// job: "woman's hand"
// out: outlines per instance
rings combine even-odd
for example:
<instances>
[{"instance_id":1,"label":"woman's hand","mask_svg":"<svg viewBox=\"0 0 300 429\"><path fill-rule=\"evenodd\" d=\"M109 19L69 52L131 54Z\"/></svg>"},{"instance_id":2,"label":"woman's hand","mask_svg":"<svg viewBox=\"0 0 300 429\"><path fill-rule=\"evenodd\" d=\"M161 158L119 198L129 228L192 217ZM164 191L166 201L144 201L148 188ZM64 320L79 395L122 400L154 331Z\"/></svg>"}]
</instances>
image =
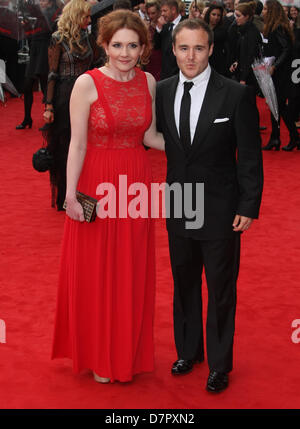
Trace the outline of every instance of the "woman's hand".
<instances>
[{"instance_id":1,"label":"woman's hand","mask_svg":"<svg viewBox=\"0 0 300 429\"><path fill-rule=\"evenodd\" d=\"M152 122L150 126L146 132L145 131L143 142L146 146L160 150L165 150L165 142L162 133L157 131L156 122L156 111L155 107L156 87L156 82L154 78L151 74L146 72L147 79L149 91L151 95L152 99Z\"/></svg>"},{"instance_id":2,"label":"woman's hand","mask_svg":"<svg viewBox=\"0 0 300 429\"><path fill-rule=\"evenodd\" d=\"M54 112L52 103L46 102L45 106L45 110L43 116L46 123L52 123L54 120Z\"/></svg>"},{"instance_id":3,"label":"woman's hand","mask_svg":"<svg viewBox=\"0 0 300 429\"><path fill-rule=\"evenodd\" d=\"M45 122L48 123L52 123L54 120L54 113L48 110L45 110L43 116Z\"/></svg>"},{"instance_id":4,"label":"woman's hand","mask_svg":"<svg viewBox=\"0 0 300 429\"><path fill-rule=\"evenodd\" d=\"M238 62L234 62L230 67L230 69L229 69L231 73L234 73L238 65Z\"/></svg>"},{"instance_id":5,"label":"woman's hand","mask_svg":"<svg viewBox=\"0 0 300 429\"><path fill-rule=\"evenodd\" d=\"M275 70L275 66L271 66L269 69L269 72L271 76L273 75Z\"/></svg>"},{"instance_id":6,"label":"woman's hand","mask_svg":"<svg viewBox=\"0 0 300 429\"><path fill-rule=\"evenodd\" d=\"M76 221L84 222L85 220L82 206L81 205L76 198L71 198L73 199L66 199L66 203L67 205L66 210L66 214L72 219Z\"/></svg>"}]
</instances>

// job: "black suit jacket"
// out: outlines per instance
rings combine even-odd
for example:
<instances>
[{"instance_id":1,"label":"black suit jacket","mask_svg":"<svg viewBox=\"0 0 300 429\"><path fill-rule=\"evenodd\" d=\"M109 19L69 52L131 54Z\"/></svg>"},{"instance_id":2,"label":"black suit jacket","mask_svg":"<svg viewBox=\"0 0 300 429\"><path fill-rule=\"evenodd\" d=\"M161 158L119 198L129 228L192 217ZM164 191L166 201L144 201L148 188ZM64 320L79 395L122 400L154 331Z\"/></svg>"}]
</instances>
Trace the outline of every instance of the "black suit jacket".
<instances>
[{"instance_id":1,"label":"black suit jacket","mask_svg":"<svg viewBox=\"0 0 300 429\"><path fill-rule=\"evenodd\" d=\"M291 87L291 67L293 47L293 43L289 36L283 28L280 26L272 32L267 36L268 42L267 44L264 44L263 50L264 56L268 57L271 56L275 56L275 63L274 61L275 70L272 76L276 92L277 98L279 102L285 101L286 97L289 95Z\"/></svg>"},{"instance_id":2,"label":"black suit jacket","mask_svg":"<svg viewBox=\"0 0 300 429\"><path fill-rule=\"evenodd\" d=\"M174 113L174 101L179 77L177 75L158 83L156 100L158 129L163 132L166 144L165 148L167 159L167 184L178 182L183 186L184 183L204 183L204 224L201 229L193 230L185 228L186 217L174 218L172 211L167 221L167 227L169 231L179 235L199 239L220 239L232 237L233 231L232 223L236 214L254 218L258 217L263 185L263 176L261 142L259 131L258 114L255 101L255 96L248 87L221 76L212 69L199 118L193 142L188 153L182 147L176 127Z\"/></svg>"},{"instance_id":3,"label":"black suit jacket","mask_svg":"<svg viewBox=\"0 0 300 429\"><path fill-rule=\"evenodd\" d=\"M162 55L161 79L162 80L177 74L179 70L177 65L176 58L173 53L172 42L172 33L169 29L170 24L168 23L163 26L163 27L160 33L156 33L155 38L155 42L160 46ZM185 18L181 16L180 22Z\"/></svg>"}]
</instances>

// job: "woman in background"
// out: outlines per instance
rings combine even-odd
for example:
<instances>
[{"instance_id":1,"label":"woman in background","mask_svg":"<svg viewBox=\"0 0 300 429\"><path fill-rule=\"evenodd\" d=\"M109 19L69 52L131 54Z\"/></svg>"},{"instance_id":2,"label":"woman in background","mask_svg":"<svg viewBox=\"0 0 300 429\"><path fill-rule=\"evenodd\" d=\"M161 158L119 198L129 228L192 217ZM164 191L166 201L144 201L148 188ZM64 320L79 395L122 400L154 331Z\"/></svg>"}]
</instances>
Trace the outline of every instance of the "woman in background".
<instances>
[{"instance_id":1,"label":"woman in background","mask_svg":"<svg viewBox=\"0 0 300 429\"><path fill-rule=\"evenodd\" d=\"M298 132L294 120L291 116L286 102L289 96L291 87L291 67L294 36L289 20L281 4L276 0L266 0L263 10L264 26L263 36L268 42L264 44L264 57L275 57L275 61L270 70L274 84L278 103L279 117L278 124L271 113L272 131L268 144L261 149L266 150L279 150L281 145L280 136L280 118L282 117L288 129L290 136L290 143L284 147L290 149L300 145Z\"/></svg>"},{"instance_id":2,"label":"woman in background","mask_svg":"<svg viewBox=\"0 0 300 429\"><path fill-rule=\"evenodd\" d=\"M29 39L29 63L25 71L24 92L24 120L15 128L19 130L32 127L32 122L31 113L33 101L33 93L34 83L38 78L43 94L43 104L45 101L47 85L48 67L48 48L51 35L55 27L56 21L60 11L57 7L55 0L39 0L39 6L44 18L38 20L39 25L43 27L43 30L37 34L33 34Z\"/></svg>"},{"instance_id":3,"label":"woman in background","mask_svg":"<svg viewBox=\"0 0 300 429\"><path fill-rule=\"evenodd\" d=\"M291 6L289 11L289 15L290 19L291 20L293 24L295 24L298 16L299 14L299 9L297 7L293 6Z\"/></svg>"},{"instance_id":4,"label":"woman in background","mask_svg":"<svg viewBox=\"0 0 300 429\"><path fill-rule=\"evenodd\" d=\"M227 28L223 24L223 16L224 10L223 6L219 5L211 5L207 10L204 17L204 21L208 23L214 34L214 47L213 52L209 59L210 65L219 73L223 75L228 75L226 60L227 60L226 46L227 38Z\"/></svg>"},{"instance_id":5,"label":"woman in background","mask_svg":"<svg viewBox=\"0 0 300 429\"><path fill-rule=\"evenodd\" d=\"M44 135L47 141L49 150L53 155L54 159L54 163L50 170L50 178L52 194L52 207L57 207L57 210L63 210L66 188L66 165L71 132L70 128L69 105L70 96L75 82L78 77L87 70L95 63L101 59L101 52L97 45L93 36L88 34L87 29L91 21L90 15L91 3L83 0L71 0L64 8L57 24L58 30L53 34L48 52L49 62L49 70L46 105L44 115L45 122L51 125L44 131Z\"/></svg>"},{"instance_id":6,"label":"woman in background","mask_svg":"<svg viewBox=\"0 0 300 429\"><path fill-rule=\"evenodd\" d=\"M256 2L253 1L248 3L240 3L236 6L235 13L237 28L238 30L237 35L238 37L235 52L232 52L233 61L230 67L230 72L235 74L236 79L242 84L246 84L257 88L256 78L255 77L251 66L255 58L258 58L261 52L262 39L258 30L252 21L256 8Z\"/></svg>"},{"instance_id":7,"label":"woman in background","mask_svg":"<svg viewBox=\"0 0 300 429\"><path fill-rule=\"evenodd\" d=\"M147 65L145 66L145 70L153 75L156 81L160 81L161 64L162 60L161 55L160 43L157 37L158 36L156 30L157 22L160 16L160 5L158 1L153 0L146 3L146 9L149 20L148 28L151 44L152 42L152 50Z\"/></svg>"},{"instance_id":8,"label":"woman in background","mask_svg":"<svg viewBox=\"0 0 300 429\"><path fill-rule=\"evenodd\" d=\"M200 0L196 0L192 1L189 7L189 11L188 18L192 19L193 18L201 18L201 15L205 7L205 3Z\"/></svg>"}]
</instances>

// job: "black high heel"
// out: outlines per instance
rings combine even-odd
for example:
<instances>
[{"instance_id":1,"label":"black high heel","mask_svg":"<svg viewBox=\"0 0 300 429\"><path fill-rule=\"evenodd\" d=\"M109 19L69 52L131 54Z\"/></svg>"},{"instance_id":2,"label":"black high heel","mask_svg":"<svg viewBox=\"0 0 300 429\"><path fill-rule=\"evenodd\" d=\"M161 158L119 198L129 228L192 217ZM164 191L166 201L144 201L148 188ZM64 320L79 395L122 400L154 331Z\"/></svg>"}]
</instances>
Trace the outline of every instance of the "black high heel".
<instances>
[{"instance_id":1,"label":"black high heel","mask_svg":"<svg viewBox=\"0 0 300 429\"><path fill-rule=\"evenodd\" d=\"M272 150L274 148L277 152L278 150L279 152L281 143L279 139L270 139L267 145L263 147L262 146L262 150Z\"/></svg>"},{"instance_id":2,"label":"black high heel","mask_svg":"<svg viewBox=\"0 0 300 429\"><path fill-rule=\"evenodd\" d=\"M292 139L289 143L289 144L283 147L282 146L282 150L287 151L291 151L295 148L297 147L298 151L300 148L300 143L299 139L294 141Z\"/></svg>"},{"instance_id":3,"label":"black high heel","mask_svg":"<svg viewBox=\"0 0 300 429\"><path fill-rule=\"evenodd\" d=\"M33 123L32 119L28 120L22 120L24 121L20 124L16 126L16 128L17 130L24 129L28 127L30 130L32 127L32 123Z\"/></svg>"}]
</instances>

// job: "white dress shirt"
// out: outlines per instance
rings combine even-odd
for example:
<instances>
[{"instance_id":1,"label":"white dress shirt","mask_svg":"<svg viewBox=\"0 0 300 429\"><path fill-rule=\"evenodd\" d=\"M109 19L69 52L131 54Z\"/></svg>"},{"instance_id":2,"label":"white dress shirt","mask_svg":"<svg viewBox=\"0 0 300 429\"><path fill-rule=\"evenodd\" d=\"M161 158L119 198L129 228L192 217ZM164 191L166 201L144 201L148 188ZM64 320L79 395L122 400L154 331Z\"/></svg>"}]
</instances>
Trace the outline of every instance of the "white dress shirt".
<instances>
[{"instance_id":1,"label":"white dress shirt","mask_svg":"<svg viewBox=\"0 0 300 429\"><path fill-rule=\"evenodd\" d=\"M179 23L181 19L181 15L180 14L171 22L175 25L173 25L173 31L175 28Z\"/></svg>"},{"instance_id":2,"label":"white dress shirt","mask_svg":"<svg viewBox=\"0 0 300 429\"><path fill-rule=\"evenodd\" d=\"M191 142L192 144L194 136L201 109L211 72L211 68L209 64L206 69L201 73L194 78L190 80L183 75L181 71L179 73L179 80L176 92L175 98L174 109L175 121L178 133L180 136L179 130L179 126L180 110L181 102L184 91L184 81L192 81L194 85L193 86L190 91L191 99L190 122Z\"/></svg>"}]
</instances>

